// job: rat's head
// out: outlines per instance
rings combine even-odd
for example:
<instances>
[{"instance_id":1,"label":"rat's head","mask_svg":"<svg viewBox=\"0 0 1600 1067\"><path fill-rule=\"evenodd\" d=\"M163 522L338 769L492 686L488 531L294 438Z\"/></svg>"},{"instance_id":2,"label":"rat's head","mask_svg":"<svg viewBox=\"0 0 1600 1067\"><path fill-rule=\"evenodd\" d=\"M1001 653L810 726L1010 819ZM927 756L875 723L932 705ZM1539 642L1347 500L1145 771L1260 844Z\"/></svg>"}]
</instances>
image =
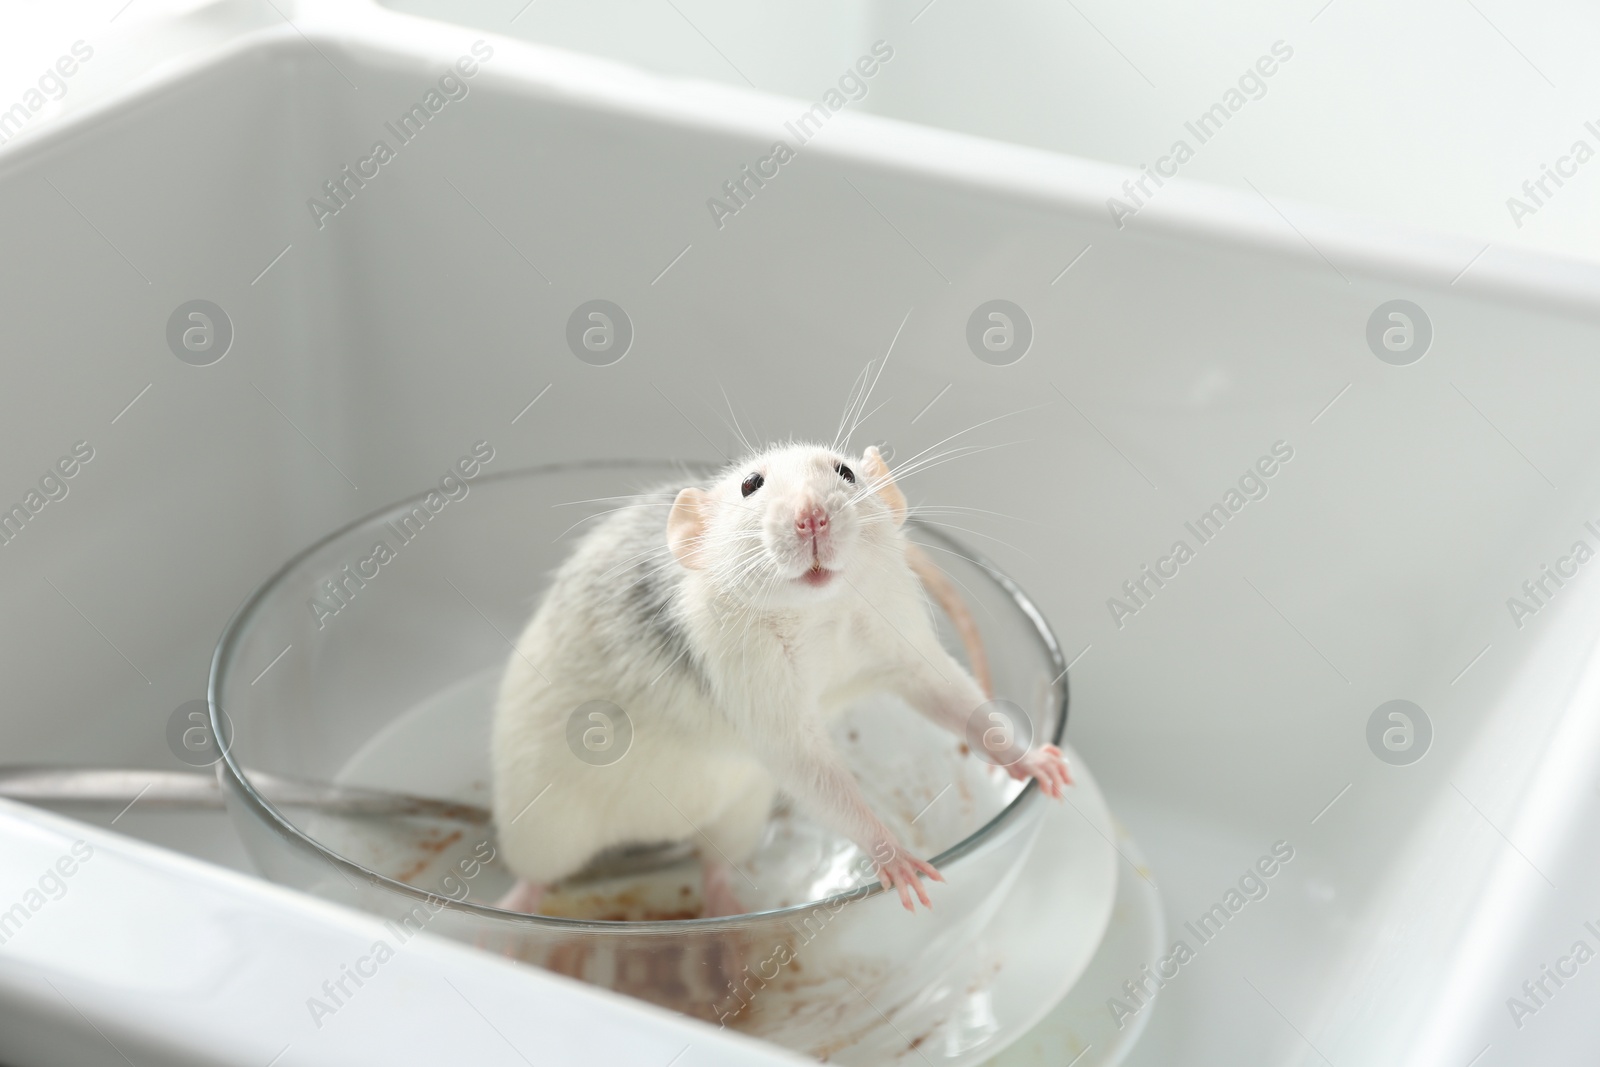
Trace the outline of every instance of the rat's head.
<instances>
[{"instance_id":1,"label":"rat's head","mask_svg":"<svg viewBox=\"0 0 1600 1067\"><path fill-rule=\"evenodd\" d=\"M877 448L871 446L858 458L816 445L789 445L768 450L728 468L708 488L692 487L680 491L668 520L668 541L676 558L687 568L705 573L720 591L776 607L807 603L835 592L852 572L904 558L898 528L905 518L906 503Z\"/></svg>"}]
</instances>

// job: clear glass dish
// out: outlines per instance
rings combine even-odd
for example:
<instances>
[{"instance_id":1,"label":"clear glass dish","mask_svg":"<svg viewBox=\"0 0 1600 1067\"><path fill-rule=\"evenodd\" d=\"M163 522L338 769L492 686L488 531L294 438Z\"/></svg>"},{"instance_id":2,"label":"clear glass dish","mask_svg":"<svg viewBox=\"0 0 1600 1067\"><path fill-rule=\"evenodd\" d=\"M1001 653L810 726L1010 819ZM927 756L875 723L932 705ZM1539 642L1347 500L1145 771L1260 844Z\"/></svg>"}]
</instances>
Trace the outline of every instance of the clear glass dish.
<instances>
[{"instance_id":1,"label":"clear glass dish","mask_svg":"<svg viewBox=\"0 0 1600 1067\"><path fill-rule=\"evenodd\" d=\"M232 741L217 769L232 817L254 861L268 878L386 917L394 951L422 930L464 941L824 1058L896 1012L953 1002L974 979L957 965L961 947L988 924L1031 849L1048 798L967 753L966 745L891 698L866 698L846 711L837 726L837 741L879 814L948 879L932 888L934 910L911 915L869 875L855 846L781 806L744 871L745 916L697 919L698 867L690 857L634 874L601 871L550 892L542 915L522 915L493 907L514 877L498 860L492 826L470 820L470 810L489 805L488 728L497 678L551 574L610 498L696 477L679 465L647 462L595 462L483 475L446 494L422 494L359 520L304 550L252 594L225 629L214 656L209 688L215 730ZM907 528L962 590L983 634L997 694L1028 710L1036 738L1060 741L1067 721L1066 664L1041 614L1008 578L943 535L913 522ZM366 816L274 807L251 783L262 772L459 801L464 817ZM963 655L953 628L941 619L941 636L958 657Z\"/></svg>"}]
</instances>

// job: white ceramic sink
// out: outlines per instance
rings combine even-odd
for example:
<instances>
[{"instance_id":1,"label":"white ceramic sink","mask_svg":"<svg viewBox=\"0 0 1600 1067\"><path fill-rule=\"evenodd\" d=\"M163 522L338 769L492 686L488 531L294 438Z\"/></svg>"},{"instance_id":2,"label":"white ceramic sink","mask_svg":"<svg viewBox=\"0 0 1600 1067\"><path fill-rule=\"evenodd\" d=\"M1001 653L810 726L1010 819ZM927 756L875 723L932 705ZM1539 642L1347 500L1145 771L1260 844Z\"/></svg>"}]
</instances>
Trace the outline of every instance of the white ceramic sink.
<instances>
[{"instance_id":1,"label":"white ceramic sink","mask_svg":"<svg viewBox=\"0 0 1600 1067\"><path fill-rule=\"evenodd\" d=\"M1120 230L1104 202L1158 147L1084 160L1022 133L890 107L929 19L977 17L953 2L819 23L807 56L762 89L675 76L352 1L298 5L217 4L182 19L169 60L133 63L51 123L0 149L2 501L17 500L81 440L95 455L0 553L7 760L175 766L164 737L172 709L201 694L214 638L247 592L302 544L435 478L477 439L491 440L506 467L586 457L716 457L736 446L724 400L763 436L831 436L852 380L899 335L865 439L888 440L902 459L946 439L995 447L908 480L912 502L977 510L942 512L1031 592L1075 660L1070 736L1148 857L1177 939L1281 841L1294 856L1143 1006L1114 981L1104 988L1148 1024L1129 1064L1579 1064L1600 1042L1600 975L1586 965L1532 1002L1524 989L1595 925L1600 564L1526 594L1580 540L1600 550L1600 423L1600 267L1459 225L1443 236L1241 188L1172 182ZM722 225L707 202L763 158L832 83L880 38L893 46L860 110L847 104ZM328 217L327 189L481 40L477 73ZM567 319L593 298L615 302L634 328L625 359L595 367L568 350ZM166 334L175 311L201 299L227 314L232 346L208 367L177 358ZM1020 361L982 360L967 341L973 312L996 298L1023 309L1033 338ZM118 827L226 862L240 857L225 833L162 829L135 808ZM1424 759L1396 764L1405 724L1374 712L1393 699L1420 706L1432 728ZM1266 466L1204 542L1189 526ZM1394 299L1420 306L1432 336L1419 360L1418 318L1368 320ZM1194 558L1163 564L1181 539ZM1575 186L1561 203L1592 210Z\"/></svg>"}]
</instances>

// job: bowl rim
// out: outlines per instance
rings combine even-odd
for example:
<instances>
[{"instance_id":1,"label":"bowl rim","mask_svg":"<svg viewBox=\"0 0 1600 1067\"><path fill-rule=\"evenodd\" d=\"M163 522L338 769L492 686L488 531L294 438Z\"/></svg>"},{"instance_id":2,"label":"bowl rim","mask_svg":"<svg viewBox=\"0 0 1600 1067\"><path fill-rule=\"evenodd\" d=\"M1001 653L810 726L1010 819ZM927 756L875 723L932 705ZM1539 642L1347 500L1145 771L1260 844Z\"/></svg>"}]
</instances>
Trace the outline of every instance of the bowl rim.
<instances>
[{"instance_id":1,"label":"bowl rim","mask_svg":"<svg viewBox=\"0 0 1600 1067\"><path fill-rule=\"evenodd\" d=\"M848 903L888 891L876 880L814 901L731 916L666 920L597 920L526 914L433 893L378 873L332 850L292 822L257 790L235 757L231 741L216 764L219 784L241 800L293 847L333 865L336 873L356 875L371 885L409 899L496 921L561 930L595 930L609 933L733 929L807 913L826 906L835 912ZM338 527L298 551L251 591L223 628L212 657L206 689L213 736L237 739L222 717L221 696L236 647L273 590L309 557L351 532L422 501L431 492L429 488L380 507ZM1050 687L1059 689L1058 716L1049 743L1060 745L1065 733L1069 709L1068 667L1056 638L1044 616L1018 584L986 558L947 535L912 518L905 523L980 568L1001 589L1032 624L1033 633L1058 672ZM663 475L675 472L695 477L721 468L721 464L668 460L622 458L577 460L521 467L478 475L470 483L509 481L585 469L656 471ZM1021 812L1038 803L1038 783L1031 778L1020 792L987 822L927 862L940 868L975 851L1020 818Z\"/></svg>"}]
</instances>

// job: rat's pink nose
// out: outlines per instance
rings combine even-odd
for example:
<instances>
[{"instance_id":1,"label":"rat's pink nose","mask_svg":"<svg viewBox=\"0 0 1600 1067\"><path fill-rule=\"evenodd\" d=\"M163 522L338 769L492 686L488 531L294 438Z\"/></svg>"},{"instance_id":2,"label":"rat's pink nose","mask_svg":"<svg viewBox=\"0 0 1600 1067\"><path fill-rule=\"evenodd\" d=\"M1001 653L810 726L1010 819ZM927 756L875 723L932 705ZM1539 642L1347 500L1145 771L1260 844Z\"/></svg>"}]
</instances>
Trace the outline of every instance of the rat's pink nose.
<instances>
[{"instance_id":1,"label":"rat's pink nose","mask_svg":"<svg viewBox=\"0 0 1600 1067\"><path fill-rule=\"evenodd\" d=\"M829 522L827 512L822 506L813 504L802 508L797 512L795 523L798 534L804 540L813 540L827 532Z\"/></svg>"}]
</instances>

